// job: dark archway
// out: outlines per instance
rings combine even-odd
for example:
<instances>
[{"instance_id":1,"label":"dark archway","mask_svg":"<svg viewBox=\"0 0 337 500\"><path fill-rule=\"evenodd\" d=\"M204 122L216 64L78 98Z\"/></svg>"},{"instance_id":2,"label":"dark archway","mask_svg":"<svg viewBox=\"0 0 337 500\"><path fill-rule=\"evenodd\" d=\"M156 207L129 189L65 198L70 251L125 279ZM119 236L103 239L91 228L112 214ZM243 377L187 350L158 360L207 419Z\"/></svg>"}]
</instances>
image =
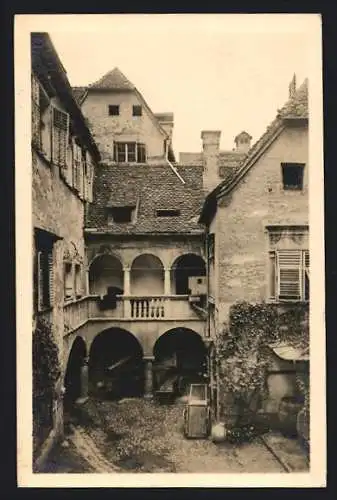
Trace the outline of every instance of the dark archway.
<instances>
[{"instance_id":1,"label":"dark archway","mask_svg":"<svg viewBox=\"0 0 337 500\"><path fill-rule=\"evenodd\" d=\"M70 411L75 401L82 396L81 370L86 358L86 346L84 340L80 337L76 337L71 348L68 360L64 382L65 391L64 400L64 408L66 412Z\"/></svg>"},{"instance_id":2,"label":"dark archway","mask_svg":"<svg viewBox=\"0 0 337 500\"><path fill-rule=\"evenodd\" d=\"M91 263L89 271L89 289L91 295L106 295L112 288L119 294L123 294L123 268L121 262L114 256L108 254L106 255L100 255Z\"/></svg>"},{"instance_id":3,"label":"dark archway","mask_svg":"<svg viewBox=\"0 0 337 500\"><path fill-rule=\"evenodd\" d=\"M89 389L91 394L98 397L117 399L125 397L141 396L144 391L143 352L140 344L134 335L127 331L119 328L111 328L100 333L94 340L91 347L89 359Z\"/></svg>"},{"instance_id":4,"label":"dark archway","mask_svg":"<svg viewBox=\"0 0 337 500\"><path fill-rule=\"evenodd\" d=\"M175 291L176 295L185 295L190 294L189 281L189 277L199 277L206 276L206 267L203 258L197 255L193 254L185 254L178 258L172 266L173 272Z\"/></svg>"},{"instance_id":5,"label":"dark archway","mask_svg":"<svg viewBox=\"0 0 337 500\"><path fill-rule=\"evenodd\" d=\"M207 381L207 353L206 348L200 335L191 329L183 328L175 328L163 334L156 342L153 351L155 359L154 363L155 385L155 390L159 390L161 386L167 382L170 378L175 381L175 388L179 394L183 394L187 391L190 383L201 383Z\"/></svg>"}]
</instances>

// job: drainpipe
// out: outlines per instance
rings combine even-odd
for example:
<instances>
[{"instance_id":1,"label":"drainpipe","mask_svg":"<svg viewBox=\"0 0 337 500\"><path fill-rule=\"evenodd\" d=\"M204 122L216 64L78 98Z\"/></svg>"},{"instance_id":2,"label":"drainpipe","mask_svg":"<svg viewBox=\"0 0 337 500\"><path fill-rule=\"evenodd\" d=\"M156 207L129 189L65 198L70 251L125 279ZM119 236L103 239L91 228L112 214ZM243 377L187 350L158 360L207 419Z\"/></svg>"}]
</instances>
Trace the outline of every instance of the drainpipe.
<instances>
[{"instance_id":1,"label":"drainpipe","mask_svg":"<svg viewBox=\"0 0 337 500\"><path fill-rule=\"evenodd\" d=\"M165 160L168 164L177 177L178 177L183 184L185 184L185 180L182 177L177 170L169 160L168 157L169 141L167 140L165 140Z\"/></svg>"}]
</instances>

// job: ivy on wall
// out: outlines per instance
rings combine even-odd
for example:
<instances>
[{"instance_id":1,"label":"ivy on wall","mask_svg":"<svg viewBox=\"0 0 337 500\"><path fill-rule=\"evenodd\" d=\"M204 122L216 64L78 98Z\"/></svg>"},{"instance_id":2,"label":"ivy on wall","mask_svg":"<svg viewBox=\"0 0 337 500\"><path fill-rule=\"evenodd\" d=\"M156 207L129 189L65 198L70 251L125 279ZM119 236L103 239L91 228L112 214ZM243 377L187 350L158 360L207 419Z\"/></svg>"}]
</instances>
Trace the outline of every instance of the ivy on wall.
<instances>
[{"instance_id":1,"label":"ivy on wall","mask_svg":"<svg viewBox=\"0 0 337 500\"><path fill-rule=\"evenodd\" d=\"M53 390L58 379L61 373L58 348L53 336L51 324L39 319L34 332L33 333L33 393L34 397L40 397Z\"/></svg>"},{"instance_id":2,"label":"ivy on wall","mask_svg":"<svg viewBox=\"0 0 337 500\"><path fill-rule=\"evenodd\" d=\"M300 349L305 353L309 354L309 338L308 305L300 303L281 306L277 304L263 303L253 304L246 302L238 302L230 307L229 321L218 334L215 342L218 367L218 381L221 392L227 396L226 403L232 410L235 406L238 414L242 415L246 409L250 408L255 396L260 396L265 393L266 373L270 359L269 352L267 348L270 344L281 342ZM299 381L298 386L299 391L304 397L305 401L309 401L309 385ZM238 440L242 439L241 434L235 431L238 436ZM240 428L244 428L243 421ZM253 430L249 425L249 431Z\"/></svg>"}]
</instances>

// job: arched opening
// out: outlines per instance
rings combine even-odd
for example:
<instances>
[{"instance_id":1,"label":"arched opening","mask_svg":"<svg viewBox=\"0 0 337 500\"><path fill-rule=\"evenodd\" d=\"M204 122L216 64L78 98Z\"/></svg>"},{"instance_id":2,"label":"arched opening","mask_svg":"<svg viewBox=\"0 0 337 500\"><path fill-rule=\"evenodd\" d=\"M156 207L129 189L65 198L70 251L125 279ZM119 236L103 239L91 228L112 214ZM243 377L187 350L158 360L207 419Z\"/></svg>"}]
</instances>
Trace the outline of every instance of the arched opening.
<instances>
[{"instance_id":1,"label":"arched opening","mask_svg":"<svg viewBox=\"0 0 337 500\"><path fill-rule=\"evenodd\" d=\"M101 255L94 260L91 265L89 271L89 290L91 295L105 295L110 293L113 291L117 294L123 294L123 270L121 262L115 257L111 255Z\"/></svg>"},{"instance_id":2,"label":"arched opening","mask_svg":"<svg viewBox=\"0 0 337 500\"><path fill-rule=\"evenodd\" d=\"M65 412L70 412L75 401L82 396L82 382L81 371L86 359L86 346L84 340L80 337L76 337L71 348L68 360L64 382L65 391L64 398L64 408Z\"/></svg>"},{"instance_id":3,"label":"arched opening","mask_svg":"<svg viewBox=\"0 0 337 500\"><path fill-rule=\"evenodd\" d=\"M207 354L205 346L200 335L192 330L185 328L174 328L161 336L157 341L154 347L154 382L155 390L159 390L170 381L176 393L181 395L187 393L190 383L203 383L207 382Z\"/></svg>"},{"instance_id":4,"label":"arched opening","mask_svg":"<svg viewBox=\"0 0 337 500\"><path fill-rule=\"evenodd\" d=\"M201 277L206 276L206 267L203 258L197 255L193 254L187 254L178 258L175 262L172 267L173 273L173 290L174 288L177 295L183 295L190 294L190 277Z\"/></svg>"},{"instance_id":5,"label":"arched opening","mask_svg":"<svg viewBox=\"0 0 337 500\"><path fill-rule=\"evenodd\" d=\"M144 254L137 257L133 262L131 268L131 291L132 295L145 296L162 295L164 292L164 269L161 260L156 256L149 254Z\"/></svg>"},{"instance_id":6,"label":"arched opening","mask_svg":"<svg viewBox=\"0 0 337 500\"><path fill-rule=\"evenodd\" d=\"M94 340L91 347L89 359L89 390L91 395L102 398L117 399L125 397L132 397L142 395L144 391L143 352L138 340L128 331L118 328L111 328L100 333Z\"/></svg>"}]
</instances>

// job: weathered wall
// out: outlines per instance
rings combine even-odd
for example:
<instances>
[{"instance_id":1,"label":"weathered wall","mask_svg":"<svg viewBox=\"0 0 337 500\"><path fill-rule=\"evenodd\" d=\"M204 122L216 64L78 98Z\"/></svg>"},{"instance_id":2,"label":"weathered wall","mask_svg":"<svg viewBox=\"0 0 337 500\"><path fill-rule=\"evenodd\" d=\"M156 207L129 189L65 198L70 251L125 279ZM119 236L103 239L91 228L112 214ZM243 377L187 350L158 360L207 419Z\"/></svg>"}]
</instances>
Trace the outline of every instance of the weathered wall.
<instances>
[{"instance_id":1,"label":"weathered wall","mask_svg":"<svg viewBox=\"0 0 337 500\"><path fill-rule=\"evenodd\" d=\"M134 92L98 92L90 91L82 104L82 111L88 121L92 132L99 147L103 160L113 160L113 141L132 142L140 142L146 144L148 160L150 162L152 157L164 157L164 135L159 130L152 117ZM120 105L119 116L109 116L108 109L108 105ZM142 116L132 116L132 105L142 105Z\"/></svg>"},{"instance_id":2,"label":"weathered wall","mask_svg":"<svg viewBox=\"0 0 337 500\"><path fill-rule=\"evenodd\" d=\"M217 287L219 315L220 322L227 318L228 310L231 304L237 300L260 301L267 298L267 285L268 241L264 226L278 224L299 225L308 224L308 131L306 126L294 128L286 128L257 162L230 195L219 203L215 221L218 257L218 274ZM281 162L294 162L305 163L303 185L303 191L283 191L282 180Z\"/></svg>"}]
</instances>

